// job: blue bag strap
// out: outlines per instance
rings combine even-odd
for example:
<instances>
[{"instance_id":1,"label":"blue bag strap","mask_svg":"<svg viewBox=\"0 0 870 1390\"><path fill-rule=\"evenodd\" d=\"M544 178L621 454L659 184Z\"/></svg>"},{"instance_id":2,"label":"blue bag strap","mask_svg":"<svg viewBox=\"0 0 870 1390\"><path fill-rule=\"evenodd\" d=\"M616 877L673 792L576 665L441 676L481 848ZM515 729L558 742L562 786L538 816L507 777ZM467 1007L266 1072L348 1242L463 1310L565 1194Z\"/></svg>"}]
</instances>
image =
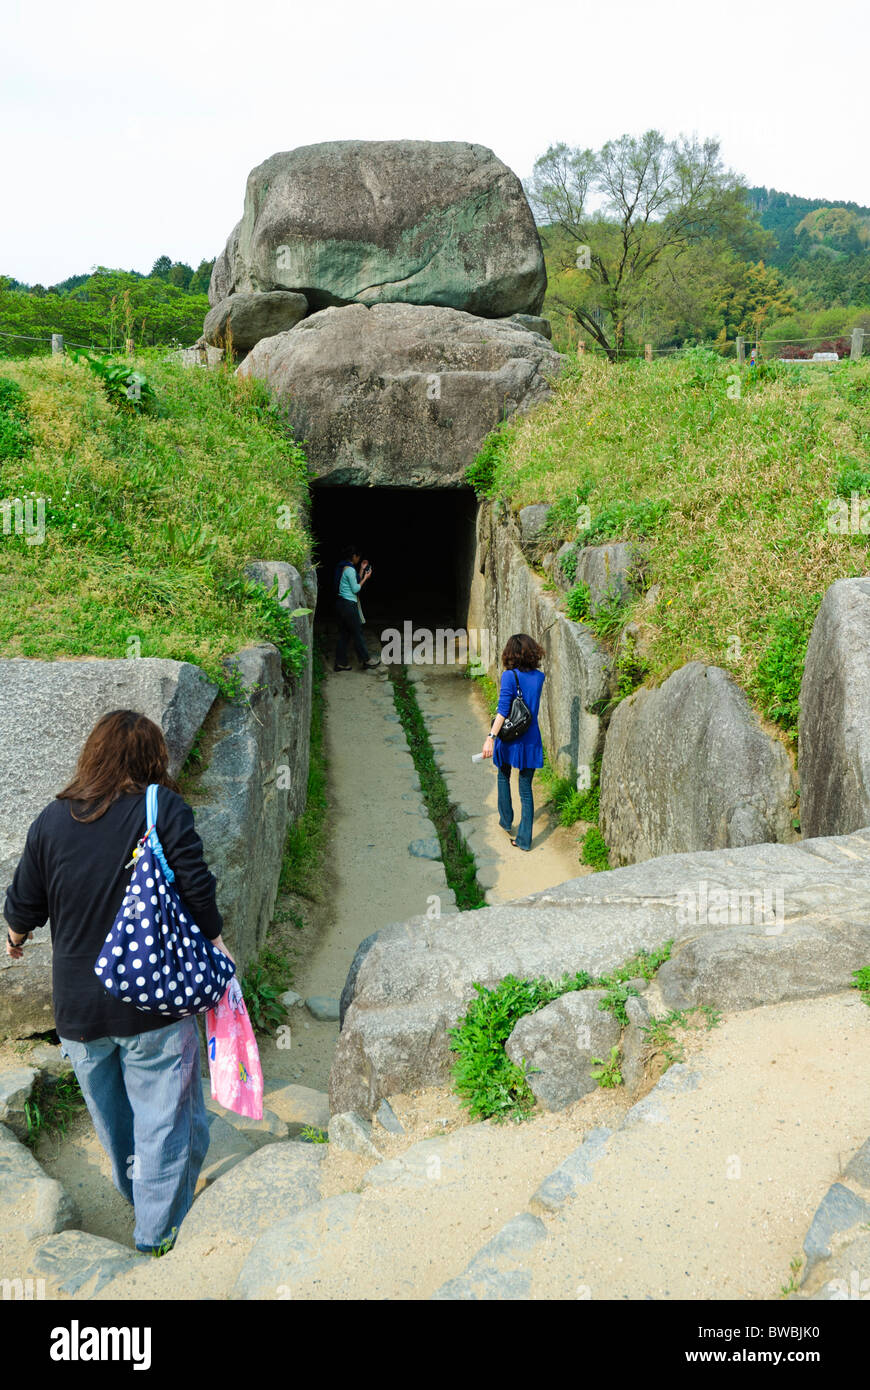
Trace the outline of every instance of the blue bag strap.
<instances>
[{"instance_id":1,"label":"blue bag strap","mask_svg":"<svg viewBox=\"0 0 870 1390\"><path fill-rule=\"evenodd\" d=\"M157 800L158 788L157 784L150 784L146 792L146 829L149 846L160 864L167 882L172 883L175 877L167 862L159 839L156 832L157 818Z\"/></svg>"}]
</instances>

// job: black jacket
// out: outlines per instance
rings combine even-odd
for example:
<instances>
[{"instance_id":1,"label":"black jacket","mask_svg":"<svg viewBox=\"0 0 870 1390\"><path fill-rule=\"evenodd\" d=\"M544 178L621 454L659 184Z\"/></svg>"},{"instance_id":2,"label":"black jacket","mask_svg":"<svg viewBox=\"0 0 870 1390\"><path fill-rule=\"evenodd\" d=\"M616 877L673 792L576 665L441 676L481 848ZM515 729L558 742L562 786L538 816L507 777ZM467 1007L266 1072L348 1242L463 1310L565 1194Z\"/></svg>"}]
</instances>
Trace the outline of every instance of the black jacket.
<instances>
[{"instance_id":1,"label":"black jacket","mask_svg":"<svg viewBox=\"0 0 870 1390\"><path fill-rule=\"evenodd\" d=\"M120 907L133 869L126 867L137 840L145 834L145 792L120 796L99 820L86 823L72 819L73 806L81 815L82 805L55 798L29 827L24 851L5 898L4 915L12 930L19 933L50 924L53 952L52 982L56 1032L63 1038L85 1041L106 1036L128 1036L168 1025L163 1016L133 1010L112 998L92 968ZM158 794L158 834L168 863L175 875L175 887L203 934L211 940L221 934L222 920L216 904L216 881L204 862L202 843L195 830L193 812L180 795L162 786Z\"/></svg>"}]
</instances>

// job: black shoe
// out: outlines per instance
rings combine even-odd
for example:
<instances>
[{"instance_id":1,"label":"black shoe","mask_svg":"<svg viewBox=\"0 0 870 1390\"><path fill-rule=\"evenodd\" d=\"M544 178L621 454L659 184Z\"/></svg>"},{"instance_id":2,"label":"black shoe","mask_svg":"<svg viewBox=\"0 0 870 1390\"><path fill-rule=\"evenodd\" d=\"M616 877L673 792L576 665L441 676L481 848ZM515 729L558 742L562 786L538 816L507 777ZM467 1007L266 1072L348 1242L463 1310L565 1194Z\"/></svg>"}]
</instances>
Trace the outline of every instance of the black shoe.
<instances>
[{"instance_id":1,"label":"black shoe","mask_svg":"<svg viewBox=\"0 0 870 1390\"><path fill-rule=\"evenodd\" d=\"M348 671L352 668L348 665L341 665L335 664L333 668L334 672Z\"/></svg>"},{"instance_id":2,"label":"black shoe","mask_svg":"<svg viewBox=\"0 0 870 1390\"><path fill-rule=\"evenodd\" d=\"M363 665L362 670L372 670L381 666L381 662L379 658L374 660L370 660Z\"/></svg>"}]
</instances>

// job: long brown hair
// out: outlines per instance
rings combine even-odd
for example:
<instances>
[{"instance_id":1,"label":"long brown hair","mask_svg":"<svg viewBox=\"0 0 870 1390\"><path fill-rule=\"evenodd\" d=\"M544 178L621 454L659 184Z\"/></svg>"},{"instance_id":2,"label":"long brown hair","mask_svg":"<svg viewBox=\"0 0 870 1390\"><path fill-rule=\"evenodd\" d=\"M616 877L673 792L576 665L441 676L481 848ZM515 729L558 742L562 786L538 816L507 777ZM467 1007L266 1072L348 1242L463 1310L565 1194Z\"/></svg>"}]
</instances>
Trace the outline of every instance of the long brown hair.
<instances>
[{"instance_id":1,"label":"long brown hair","mask_svg":"<svg viewBox=\"0 0 870 1390\"><path fill-rule=\"evenodd\" d=\"M544 650L529 634L514 634L507 641L502 654L502 663L505 669L519 669L527 671L537 669L545 654Z\"/></svg>"},{"instance_id":2,"label":"long brown hair","mask_svg":"<svg viewBox=\"0 0 870 1390\"><path fill-rule=\"evenodd\" d=\"M85 803L86 813L77 816L71 805L70 810L73 818L83 822L90 822L100 818L121 795L143 791L153 782L179 792L178 785L168 772L169 753L163 733L159 726L143 714L130 710L115 710L104 715L97 721L80 752L75 775L69 785L57 794L57 798Z\"/></svg>"}]
</instances>

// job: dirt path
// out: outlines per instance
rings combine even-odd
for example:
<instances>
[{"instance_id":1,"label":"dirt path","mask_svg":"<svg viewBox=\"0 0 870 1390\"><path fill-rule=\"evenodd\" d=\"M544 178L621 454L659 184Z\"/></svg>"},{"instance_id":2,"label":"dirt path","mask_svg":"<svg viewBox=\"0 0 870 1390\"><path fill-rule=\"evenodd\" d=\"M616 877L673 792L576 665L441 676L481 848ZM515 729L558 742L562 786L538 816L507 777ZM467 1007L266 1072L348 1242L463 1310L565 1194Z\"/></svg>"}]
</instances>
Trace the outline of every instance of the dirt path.
<instances>
[{"instance_id":1,"label":"dirt path","mask_svg":"<svg viewBox=\"0 0 870 1390\"><path fill-rule=\"evenodd\" d=\"M516 849L498 823L496 777L492 762L472 764L471 755L480 752L491 722L482 693L476 682L465 677L456 665L411 667L420 704L435 751L436 759L458 813L460 831L478 862L478 878L490 903L506 902L591 872L579 859L578 827L563 828L547 808L547 798L538 775L532 782L535 806L532 848L528 853ZM520 815L516 777L512 778L516 827Z\"/></svg>"},{"instance_id":2,"label":"dirt path","mask_svg":"<svg viewBox=\"0 0 870 1390\"><path fill-rule=\"evenodd\" d=\"M318 938L296 966L294 990L304 997L318 995L339 998L358 943L386 924L426 912L431 898L438 897L442 914L455 910L455 897L447 885L442 862L412 855L409 845L434 838L435 832L425 810L418 779L393 701L392 687L385 673L366 673L355 670L345 673L328 672L324 680L326 750L329 769L331 812L329 894L320 921ZM292 1046L288 1051L265 1039L262 1048L265 1076L282 1077L325 1091L339 1025L315 1021L306 1009L296 1008L290 1016Z\"/></svg>"}]
</instances>

